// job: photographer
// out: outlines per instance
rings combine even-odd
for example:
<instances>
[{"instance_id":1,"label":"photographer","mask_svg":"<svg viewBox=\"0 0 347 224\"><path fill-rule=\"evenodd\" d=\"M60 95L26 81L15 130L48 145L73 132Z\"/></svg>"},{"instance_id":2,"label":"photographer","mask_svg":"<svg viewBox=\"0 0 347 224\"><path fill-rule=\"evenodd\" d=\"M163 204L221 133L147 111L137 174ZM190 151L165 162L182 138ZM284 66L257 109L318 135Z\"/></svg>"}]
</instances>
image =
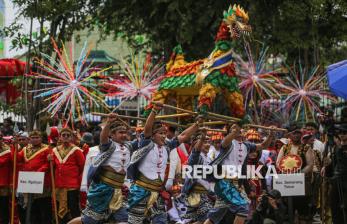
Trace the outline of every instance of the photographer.
<instances>
[{"instance_id":1,"label":"photographer","mask_svg":"<svg viewBox=\"0 0 347 224\"><path fill-rule=\"evenodd\" d=\"M336 133L334 140L334 145L329 151L328 157L324 160L324 166L321 172L322 176L328 177L330 179L331 187L331 192L330 203L332 215L333 222L334 224L343 223L347 223L347 211L346 207L347 203L347 143L347 124L343 124L335 127Z\"/></svg>"},{"instance_id":2,"label":"photographer","mask_svg":"<svg viewBox=\"0 0 347 224\"><path fill-rule=\"evenodd\" d=\"M286 209L282 202L281 195L281 193L277 190L272 190L260 197L260 201L258 206L253 214L252 219L247 222L247 224L279 224L283 223Z\"/></svg>"}]
</instances>

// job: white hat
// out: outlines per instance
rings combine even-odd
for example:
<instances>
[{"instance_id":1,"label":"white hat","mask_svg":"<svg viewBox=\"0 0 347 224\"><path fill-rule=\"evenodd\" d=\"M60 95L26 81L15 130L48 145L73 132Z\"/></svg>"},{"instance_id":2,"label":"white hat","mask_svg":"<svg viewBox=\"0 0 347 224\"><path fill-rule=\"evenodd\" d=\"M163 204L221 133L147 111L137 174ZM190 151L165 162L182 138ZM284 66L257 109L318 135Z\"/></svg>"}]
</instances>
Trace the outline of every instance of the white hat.
<instances>
[{"instance_id":1,"label":"white hat","mask_svg":"<svg viewBox=\"0 0 347 224\"><path fill-rule=\"evenodd\" d=\"M276 140L277 141L279 141L286 145L287 145L289 141L287 141L289 140L285 138L281 138Z\"/></svg>"},{"instance_id":2,"label":"white hat","mask_svg":"<svg viewBox=\"0 0 347 224\"><path fill-rule=\"evenodd\" d=\"M17 134L21 137L29 137L28 132L21 131Z\"/></svg>"}]
</instances>

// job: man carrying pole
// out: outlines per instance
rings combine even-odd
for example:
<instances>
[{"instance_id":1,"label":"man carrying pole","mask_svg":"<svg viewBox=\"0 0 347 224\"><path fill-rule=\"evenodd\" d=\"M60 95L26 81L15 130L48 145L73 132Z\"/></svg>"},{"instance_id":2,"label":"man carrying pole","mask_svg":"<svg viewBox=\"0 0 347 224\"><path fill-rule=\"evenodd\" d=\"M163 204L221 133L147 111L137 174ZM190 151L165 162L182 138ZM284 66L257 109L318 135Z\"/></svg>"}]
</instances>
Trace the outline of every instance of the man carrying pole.
<instances>
[{"instance_id":1,"label":"man carrying pole","mask_svg":"<svg viewBox=\"0 0 347 224\"><path fill-rule=\"evenodd\" d=\"M128 217L128 223L133 224L141 224L146 217L150 219L154 223L167 223L167 214L165 211L163 192L165 184L165 172L170 152L170 150L175 148L181 143L189 139L192 134L198 130L199 126L199 122L194 124L172 140L170 141L165 141L166 137L166 129L161 122L155 122L155 117L163 106L159 104L155 104L146 122L140 142L140 149L139 149L133 153L127 173L128 176L133 182L129 192L128 203L129 210Z\"/></svg>"}]
</instances>

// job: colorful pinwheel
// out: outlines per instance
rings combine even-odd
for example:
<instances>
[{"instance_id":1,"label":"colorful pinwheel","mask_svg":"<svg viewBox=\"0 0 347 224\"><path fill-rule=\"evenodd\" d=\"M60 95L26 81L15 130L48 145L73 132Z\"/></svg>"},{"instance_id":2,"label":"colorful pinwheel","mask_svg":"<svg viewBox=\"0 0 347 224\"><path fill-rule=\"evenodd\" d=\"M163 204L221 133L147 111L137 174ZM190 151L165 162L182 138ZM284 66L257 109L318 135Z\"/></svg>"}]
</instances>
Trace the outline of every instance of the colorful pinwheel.
<instances>
[{"instance_id":1,"label":"colorful pinwheel","mask_svg":"<svg viewBox=\"0 0 347 224\"><path fill-rule=\"evenodd\" d=\"M91 66L94 63L86 63L86 61L90 52L90 46L87 50L87 44L85 43L76 64L74 64L74 60L72 48L69 49L69 55L63 43L62 45L62 49L59 49L55 41L52 39L54 50L57 55L57 59L41 52L42 60L36 60L39 72L33 72L30 76L38 79L45 80L45 82L40 83L44 88L35 90L32 92L40 92L34 97L39 97L46 98L45 101L50 101L49 105L40 112L49 112L53 118L56 113L60 112L67 116L67 122L71 121L75 118L79 118L84 123L84 117L88 106L92 106L94 104L97 106L106 106L103 102L102 93L97 88L98 84L91 78L98 76L109 68L101 70Z\"/></svg>"},{"instance_id":2,"label":"colorful pinwheel","mask_svg":"<svg viewBox=\"0 0 347 224\"><path fill-rule=\"evenodd\" d=\"M140 98L143 97L146 99L150 99L152 93L157 89L160 82L162 78L160 75L164 72L164 67L162 63L152 64L152 58L150 54L144 55L140 53L136 55L132 53L130 56L130 60L122 59L120 65L122 73L126 78L120 79L115 79L105 83L105 87L108 88L108 96L114 96L123 100L131 100L136 97Z\"/></svg>"},{"instance_id":3,"label":"colorful pinwheel","mask_svg":"<svg viewBox=\"0 0 347 224\"><path fill-rule=\"evenodd\" d=\"M245 50L247 57L248 61L244 61L241 56L233 52L234 57L237 70L237 73L241 80L239 87L243 94L244 100L245 108L248 109L252 107L255 116L254 120L260 120L257 112L257 101L271 98L275 98L280 96L275 87L276 82L277 78L273 75L280 70L278 69L270 70L266 68L266 64L268 61L267 53L268 47L262 49L260 53L257 61L255 61L251 51L250 45L246 41L245 46Z\"/></svg>"},{"instance_id":4,"label":"colorful pinwheel","mask_svg":"<svg viewBox=\"0 0 347 224\"><path fill-rule=\"evenodd\" d=\"M317 66L311 69L304 68L300 65L298 66L294 66L293 69L289 69L290 73L289 76L283 78L277 85L281 90L284 97L284 106L286 109L294 112L294 120L315 120L315 112L321 112L320 106L324 99L328 99L334 102L336 99L331 92L329 92L326 86L326 76L325 71Z\"/></svg>"},{"instance_id":5,"label":"colorful pinwheel","mask_svg":"<svg viewBox=\"0 0 347 224\"><path fill-rule=\"evenodd\" d=\"M268 47L262 49L262 50L257 61L254 61L254 58L252 54L251 49L248 43L245 44L245 50L247 57L247 62L243 60L241 56L234 53L236 64L238 71L238 75L241 79L239 86L245 98L244 102L246 107L250 102L256 102L257 99L264 99L275 95L279 96L279 94L275 88L276 78L274 75L279 70L269 70L265 67L268 60L267 53Z\"/></svg>"}]
</instances>

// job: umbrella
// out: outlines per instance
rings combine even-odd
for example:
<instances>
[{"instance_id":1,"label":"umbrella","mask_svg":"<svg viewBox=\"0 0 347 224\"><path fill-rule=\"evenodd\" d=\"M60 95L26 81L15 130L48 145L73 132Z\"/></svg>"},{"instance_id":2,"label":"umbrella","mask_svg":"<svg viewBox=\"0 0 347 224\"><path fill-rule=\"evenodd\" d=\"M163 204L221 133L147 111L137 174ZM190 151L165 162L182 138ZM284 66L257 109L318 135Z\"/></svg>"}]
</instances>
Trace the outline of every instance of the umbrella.
<instances>
[{"instance_id":1,"label":"umbrella","mask_svg":"<svg viewBox=\"0 0 347 224\"><path fill-rule=\"evenodd\" d=\"M344 98L342 99L347 99L347 60L345 60L328 66L327 72L328 76L328 81L330 89L335 95Z\"/></svg>"}]
</instances>

